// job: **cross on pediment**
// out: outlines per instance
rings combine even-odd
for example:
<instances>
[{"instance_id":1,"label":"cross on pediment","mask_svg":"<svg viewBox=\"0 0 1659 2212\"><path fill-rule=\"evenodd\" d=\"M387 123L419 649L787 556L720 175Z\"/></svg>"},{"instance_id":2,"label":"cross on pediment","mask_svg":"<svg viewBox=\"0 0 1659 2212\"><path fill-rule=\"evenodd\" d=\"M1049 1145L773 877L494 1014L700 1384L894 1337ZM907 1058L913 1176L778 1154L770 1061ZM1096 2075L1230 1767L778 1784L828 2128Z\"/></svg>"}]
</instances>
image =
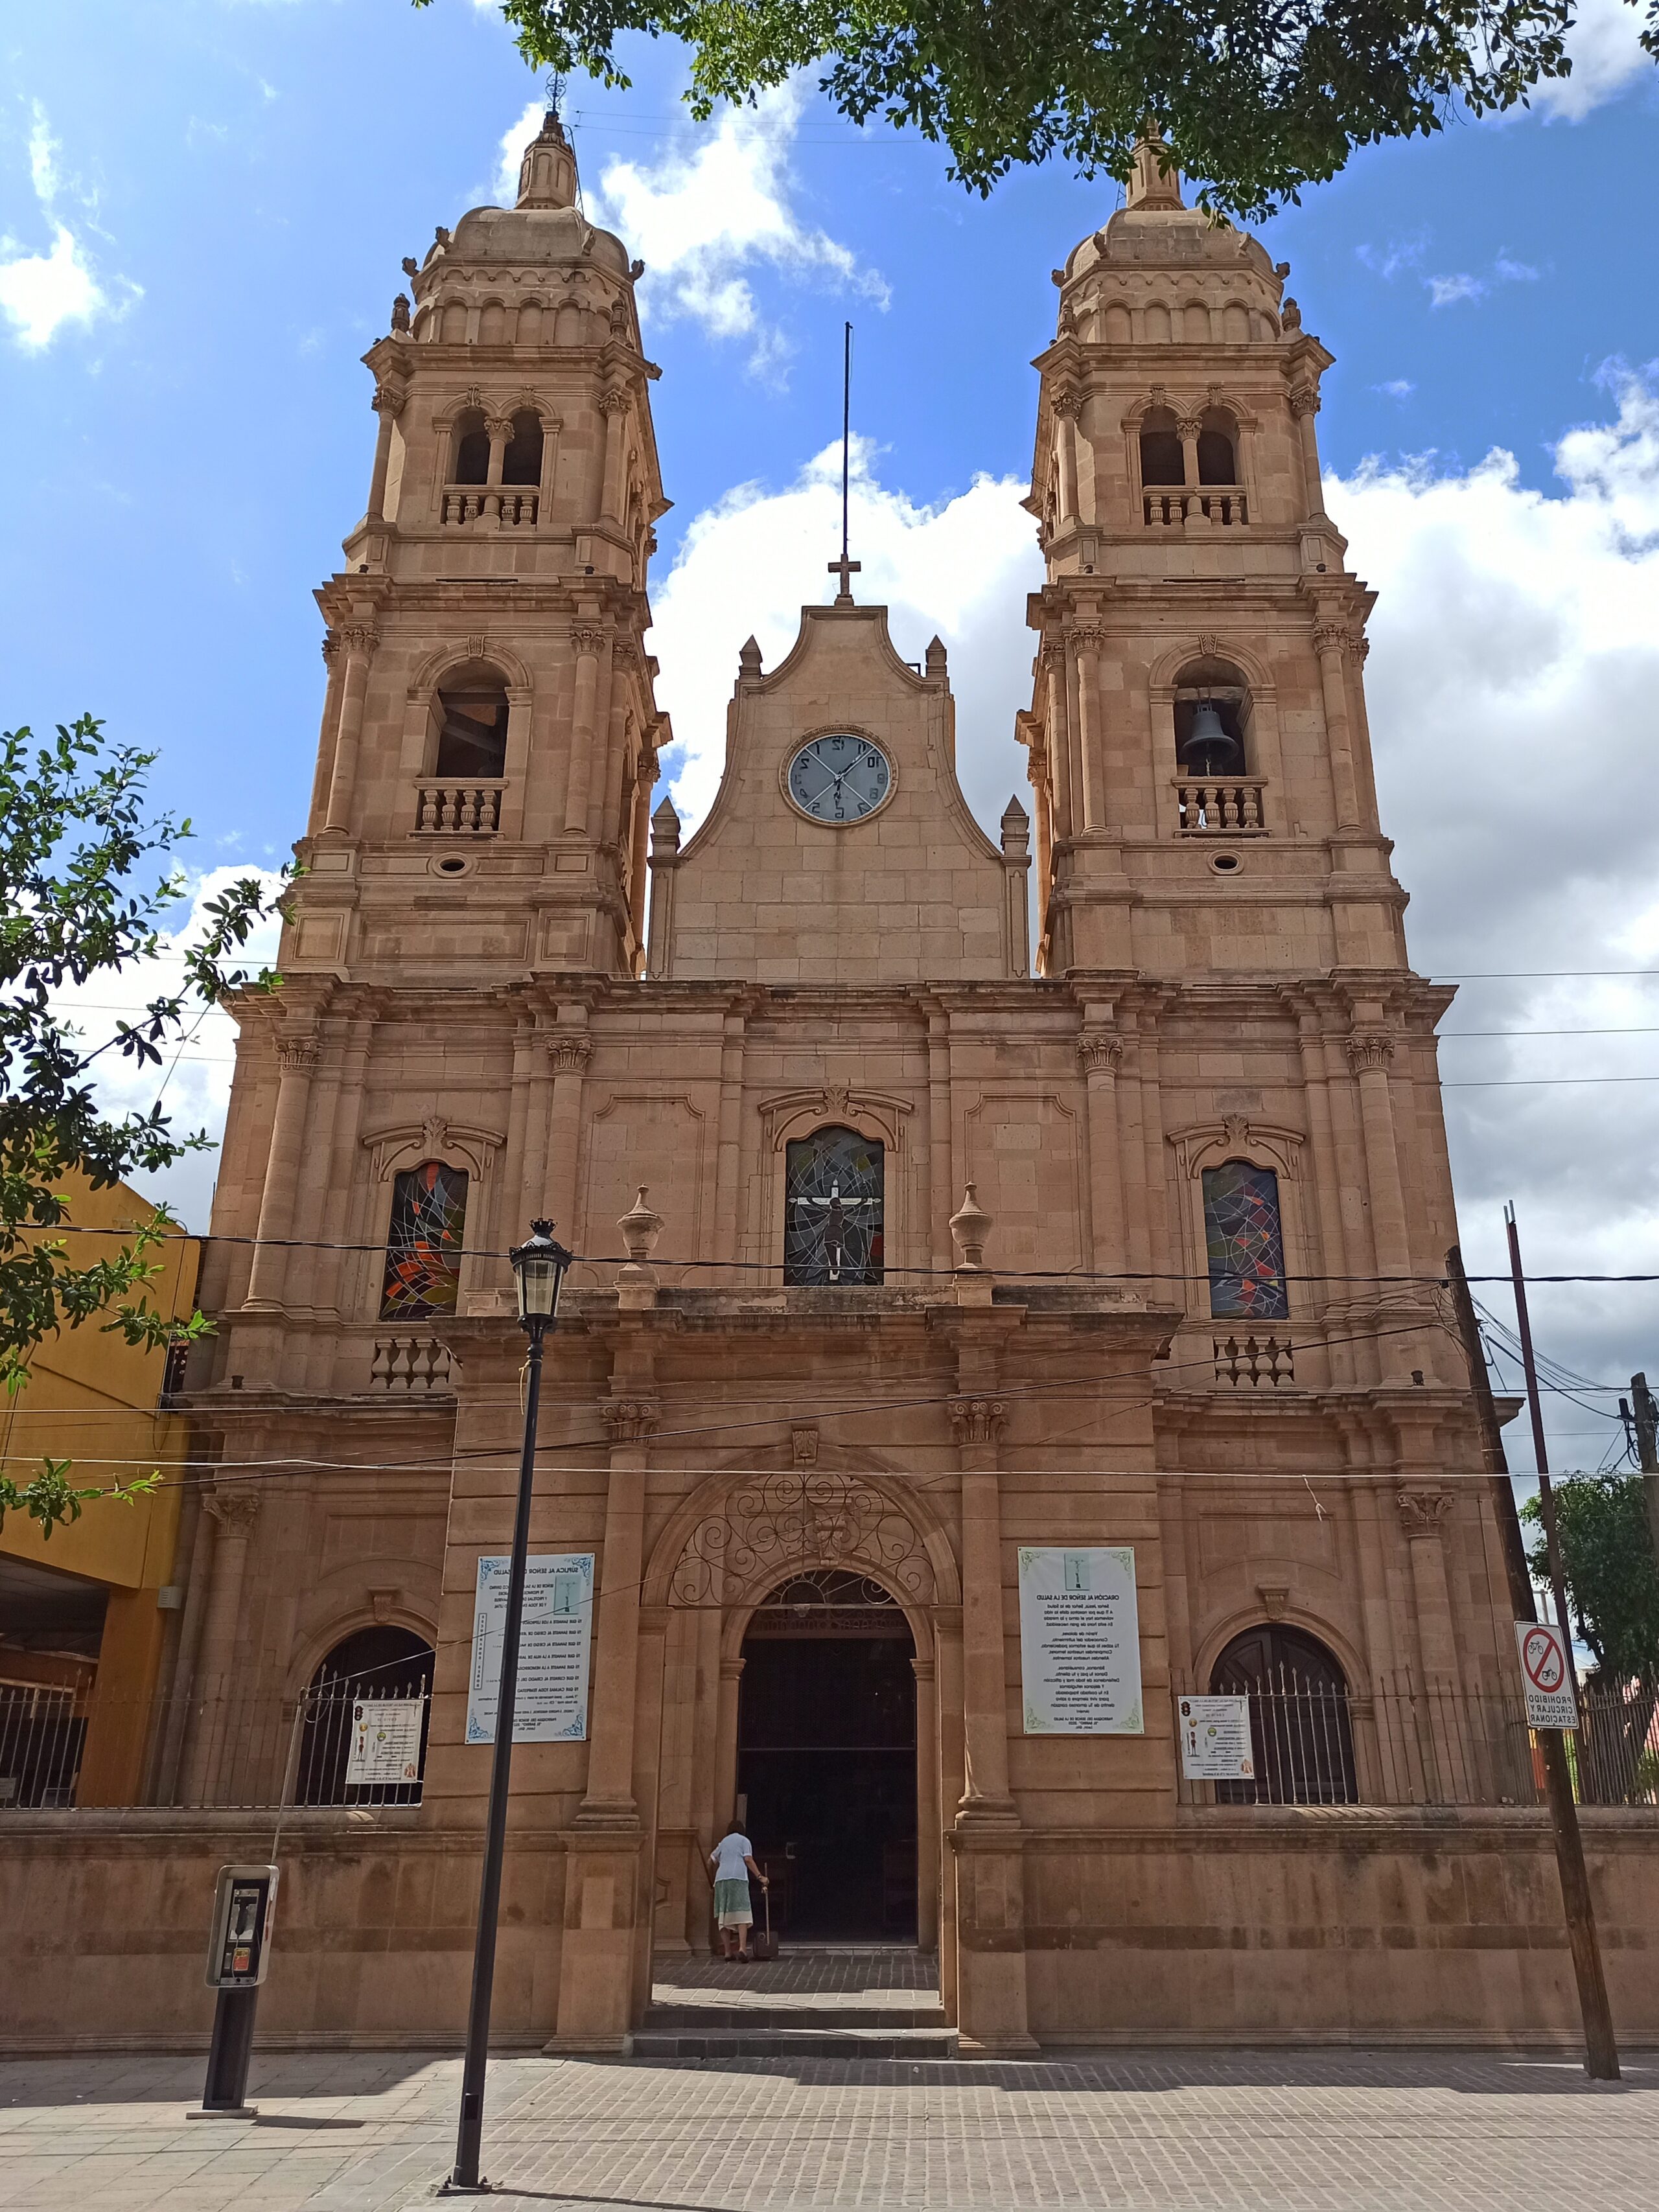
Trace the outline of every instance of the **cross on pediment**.
<instances>
[{"instance_id":1,"label":"cross on pediment","mask_svg":"<svg viewBox=\"0 0 1659 2212\"><path fill-rule=\"evenodd\" d=\"M834 603L838 605L850 605L854 604L850 589L850 575L860 572L861 565L858 561L849 559L844 551L840 559L827 564L829 572L840 575L841 588Z\"/></svg>"}]
</instances>

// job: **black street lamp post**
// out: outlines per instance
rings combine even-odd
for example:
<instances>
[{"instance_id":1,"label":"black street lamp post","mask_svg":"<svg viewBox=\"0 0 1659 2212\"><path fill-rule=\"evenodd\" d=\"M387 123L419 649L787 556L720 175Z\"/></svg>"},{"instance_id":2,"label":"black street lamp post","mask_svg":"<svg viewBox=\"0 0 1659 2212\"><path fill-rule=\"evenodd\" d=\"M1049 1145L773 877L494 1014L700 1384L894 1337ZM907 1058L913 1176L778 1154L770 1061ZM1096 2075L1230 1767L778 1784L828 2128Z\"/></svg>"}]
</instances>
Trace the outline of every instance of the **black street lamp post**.
<instances>
[{"instance_id":1,"label":"black street lamp post","mask_svg":"<svg viewBox=\"0 0 1659 2212\"><path fill-rule=\"evenodd\" d=\"M533 1220L530 1241L509 1253L516 1283L520 1323L529 1338L524 1432L505 1617L480 1901L455 2164L444 2193L488 2193L489 2185L478 2173L501 1875L509 1791L520 1632L525 1591L544 1334L556 1322L560 1291L573 1255L553 1239L551 1222Z\"/></svg>"}]
</instances>

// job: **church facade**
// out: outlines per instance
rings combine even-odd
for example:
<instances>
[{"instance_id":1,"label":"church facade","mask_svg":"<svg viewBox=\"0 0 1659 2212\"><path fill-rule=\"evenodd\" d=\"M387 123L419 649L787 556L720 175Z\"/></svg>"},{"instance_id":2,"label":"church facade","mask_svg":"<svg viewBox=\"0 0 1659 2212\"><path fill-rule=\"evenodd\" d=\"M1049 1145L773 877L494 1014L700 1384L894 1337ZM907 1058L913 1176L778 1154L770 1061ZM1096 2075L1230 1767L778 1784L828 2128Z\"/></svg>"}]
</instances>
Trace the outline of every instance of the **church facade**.
<instances>
[{"instance_id":1,"label":"church facade","mask_svg":"<svg viewBox=\"0 0 1659 2212\"><path fill-rule=\"evenodd\" d=\"M496 2026L522 2043L619 2051L647 2007L653 1957L708 1948L708 1850L736 1810L771 1869L786 1940L892 1941L937 1953L945 2005L970 2051L1150 2038L1553 2035L1573 2014L1540 1816L1454 1785L1456 1697L1506 1695L1513 1651L1466 1376L1435 1287L1455 1230L1433 1035L1450 994L1413 972L1373 784L1363 678L1368 594L1323 504L1315 427L1325 353L1259 243L1194 211L1145 149L1126 206L1056 270L1057 332L1042 354L1030 504L1047 571L1030 605L1034 689L1017 722L1029 783L989 837L961 797L945 649L892 635L842 567L778 666L738 654L720 795L691 836L653 792L671 726L657 702L645 580L663 495L628 250L580 213L573 155L553 117L526 153L519 201L441 229L368 361L379 423L368 510L321 592L329 678L314 789L273 996L246 1000L202 1301L219 1323L188 1378L204 1480L179 1686L281 1704L327 1677L366 1695L399 1663L431 1689L419 1803L292 1814L286 2032L370 2042L459 2033L489 1753L478 1723L482 1559L507 1550L521 1419L508 1248L544 1215L578 1255L548 1349L531 1553L570 1577L588 1677L573 1716L517 1746ZM1025 1580L1051 1553L1127 1574L1108 1726L1068 1727L1042 1703ZM1193 1783L1182 1772L1181 1698L1231 1690L1256 1698L1254 1784ZM1597 1867L1615 1926L1645 1865L1610 1833ZM200 1802L210 1747L180 1742L177 1806ZM165 1883L167 1837L128 1825L145 1881ZM1262 1739L1317 1715L1313 1749Z\"/></svg>"}]
</instances>

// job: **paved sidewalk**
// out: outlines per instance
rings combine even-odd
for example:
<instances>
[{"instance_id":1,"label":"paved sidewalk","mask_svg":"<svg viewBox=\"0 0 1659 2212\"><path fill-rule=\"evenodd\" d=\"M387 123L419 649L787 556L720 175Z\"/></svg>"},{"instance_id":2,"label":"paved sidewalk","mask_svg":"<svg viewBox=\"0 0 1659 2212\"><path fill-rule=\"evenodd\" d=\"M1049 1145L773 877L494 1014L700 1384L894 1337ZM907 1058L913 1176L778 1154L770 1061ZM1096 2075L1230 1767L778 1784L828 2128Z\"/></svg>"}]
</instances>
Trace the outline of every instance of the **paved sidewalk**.
<instances>
[{"instance_id":1,"label":"paved sidewalk","mask_svg":"<svg viewBox=\"0 0 1659 2212\"><path fill-rule=\"evenodd\" d=\"M491 2066L485 2168L509 2190L489 2201L513 2212L796 2212L796 2208L983 2208L988 2212L1057 2206L1139 2212L1526 2212L1563 2200L1604 2212L1650 2212L1659 2199L1659 2055L1630 2058L1621 2087L1592 2088L1571 2063L1485 2055L1334 2052L1140 2053L1018 2063L748 2061L695 2067L507 2057ZM0 2206L18 2212L399 2212L429 2206L452 2149L459 2062L411 2055L320 2054L255 2060L255 2123L185 2122L203 2076L201 2059L91 2057L0 2063Z\"/></svg>"}]
</instances>

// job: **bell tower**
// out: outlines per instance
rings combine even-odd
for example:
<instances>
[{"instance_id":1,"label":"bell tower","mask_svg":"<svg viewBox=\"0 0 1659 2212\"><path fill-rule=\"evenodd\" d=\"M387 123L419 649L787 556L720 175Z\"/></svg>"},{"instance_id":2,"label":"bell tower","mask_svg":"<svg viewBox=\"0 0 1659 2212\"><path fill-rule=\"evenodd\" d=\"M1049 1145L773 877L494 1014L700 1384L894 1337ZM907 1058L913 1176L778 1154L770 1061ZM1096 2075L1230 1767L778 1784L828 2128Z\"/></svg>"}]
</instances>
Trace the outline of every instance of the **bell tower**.
<instances>
[{"instance_id":1,"label":"bell tower","mask_svg":"<svg viewBox=\"0 0 1659 2212\"><path fill-rule=\"evenodd\" d=\"M579 210L574 155L552 112L524 155L516 206L476 208L436 237L393 307L391 331L368 352L378 428L367 512L344 543L344 566L320 591L329 678L301 877L281 955L284 972L386 985L465 970L470 983L554 972L635 975L642 964L648 796L667 728L653 702L654 665L642 649L653 521L665 511L647 391L659 371L642 356L633 289L643 266Z\"/></svg>"},{"instance_id":2,"label":"bell tower","mask_svg":"<svg viewBox=\"0 0 1659 2212\"><path fill-rule=\"evenodd\" d=\"M1029 607L1040 641L1033 708L1024 725L1037 799L1040 933L1048 971L1151 967L1172 973L1238 966L1248 946L1267 965L1385 968L1403 964L1402 907L1377 822L1360 675L1370 595L1345 566L1346 544L1323 510L1315 422L1328 352L1308 332L1261 244L1185 205L1166 149L1142 144L1124 209L1078 246L1054 279L1061 295L1055 339L1044 354L1030 507L1038 520L1048 580Z\"/></svg>"}]
</instances>

